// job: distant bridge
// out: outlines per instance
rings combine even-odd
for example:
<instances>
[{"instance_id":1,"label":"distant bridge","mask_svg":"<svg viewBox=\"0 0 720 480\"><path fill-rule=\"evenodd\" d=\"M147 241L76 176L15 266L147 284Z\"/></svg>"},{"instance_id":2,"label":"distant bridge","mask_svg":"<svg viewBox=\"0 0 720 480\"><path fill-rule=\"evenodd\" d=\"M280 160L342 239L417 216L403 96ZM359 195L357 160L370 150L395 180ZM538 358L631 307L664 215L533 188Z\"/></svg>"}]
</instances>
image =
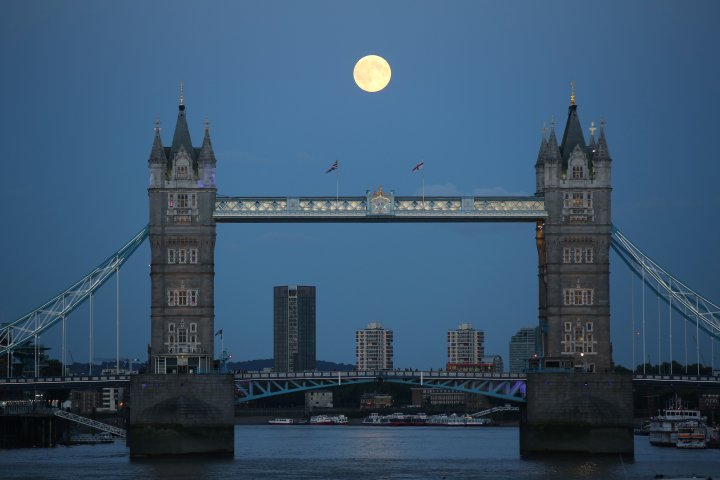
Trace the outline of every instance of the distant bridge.
<instances>
[{"instance_id":1,"label":"distant bridge","mask_svg":"<svg viewBox=\"0 0 720 480\"><path fill-rule=\"evenodd\" d=\"M245 403L259 399L298 392L339 387L348 385L386 382L433 389L445 389L481 395L518 403L525 403L526 373L449 372L445 371L391 370L387 371L336 371L283 373L279 372L248 372L235 374L237 403ZM85 389L124 386L130 383L131 375L118 375L32 377L0 378L0 391L19 390ZM657 375L635 374L632 381L637 385L710 386L720 390L720 376L676 375Z\"/></svg>"}]
</instances>

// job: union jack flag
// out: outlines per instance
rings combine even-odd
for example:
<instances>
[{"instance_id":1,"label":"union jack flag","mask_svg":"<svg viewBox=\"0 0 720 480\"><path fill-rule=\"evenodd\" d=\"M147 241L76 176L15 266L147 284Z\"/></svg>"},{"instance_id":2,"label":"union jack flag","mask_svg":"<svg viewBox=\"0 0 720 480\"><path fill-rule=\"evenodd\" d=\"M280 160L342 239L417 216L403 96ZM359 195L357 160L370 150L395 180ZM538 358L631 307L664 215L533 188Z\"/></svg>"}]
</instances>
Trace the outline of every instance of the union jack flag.
<instances>
[{"instance_id":1,"label":"union jack flag","mask_svg":"<svg viewBox=\"0 0 720 480\"><path fill-rule=\"evenodd\" d=\"M331 165L331 166L327 171L326 169L326 173L329 173L333 171L338 169L339 168L339 164L337 160Z\"/></svg>"},{"instance_id":2,"label":"union jack flag","mask_svg":"<svg viewBox=\"0 0 720 480\"><path fill-rule=\"evenodd\" d=\"M424 161L422 161L415 165L411 171L413 172L421 170L424 166Z\"/></svg>"}]
</instances>

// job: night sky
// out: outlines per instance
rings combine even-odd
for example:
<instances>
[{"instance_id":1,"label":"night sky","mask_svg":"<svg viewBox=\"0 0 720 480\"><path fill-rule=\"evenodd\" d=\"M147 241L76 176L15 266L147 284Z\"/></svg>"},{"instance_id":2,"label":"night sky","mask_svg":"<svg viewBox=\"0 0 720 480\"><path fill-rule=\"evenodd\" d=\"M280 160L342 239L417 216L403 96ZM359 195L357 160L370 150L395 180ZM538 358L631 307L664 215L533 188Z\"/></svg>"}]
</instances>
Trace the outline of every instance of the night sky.
<instances>
[{"instance_id":1,"label":"night sky","mask_svg":"<svg viewBox=\"0 0 720 480\"><path fill-rule=\"evenodd\" d=\"M0 253L0 322L11 322L66 288L120 247L147 223L147 165L156 117L161 121L163 143L169 146L176 119L180 80L184 82L188 121L194 145L200 146L206 115L216 155L218 194L245 196L335 196L335 176L324 172L336 159L340 161L339 194L360 196L380 186L399 195L420 195L422 178L410 168L423 159L427 195L533 195L535 187L534 167L544 123L556 118L560 139L567 115L571 81L575 82L579 117L585 129L604 118L613 171L613 222L657 263L715 303L720 302L719 158L717 144L720 121L720 3L713 1L558 2L514 1L304 1L162 2L5 1L0 6L0 66L3 222ZM537 258L533 224L223 224L217 226L215 329L223 328L225 346L235 360L272 357L272 286L294 284L317 286L317 359L354 363L354 330L378 321L395 331L395 366L434 369L445 365L447 330L467 321L486 332L486 353L507 356L509 337L521 327L537 325ZM121 357L145 358L149 335L149 247L145 243L121 272ZM632 364L630 273L615 255L611 258L612 328L615 362ZM95 358L115 358L114 280L97 295ZM377 93L363 92L352 81L354 63L367 53L384 56L393 70L389 87ZM87 304L70 317L68 347L76 361L88 361ZM647 293L646 312L650 361L658 360L657 322L667 337L667 310ZM40 338L59 359L60 334L56 331ZM682 361L682 325L675 319L675 359ZM635 321L639 323L641 291L635 281ZM704 340L702 362L711 363L711 344ZM662 339L660 358L668 360L668 341ZM716 369L720 362L720 342L714 346Z\"/></svg>"}]
</instances>

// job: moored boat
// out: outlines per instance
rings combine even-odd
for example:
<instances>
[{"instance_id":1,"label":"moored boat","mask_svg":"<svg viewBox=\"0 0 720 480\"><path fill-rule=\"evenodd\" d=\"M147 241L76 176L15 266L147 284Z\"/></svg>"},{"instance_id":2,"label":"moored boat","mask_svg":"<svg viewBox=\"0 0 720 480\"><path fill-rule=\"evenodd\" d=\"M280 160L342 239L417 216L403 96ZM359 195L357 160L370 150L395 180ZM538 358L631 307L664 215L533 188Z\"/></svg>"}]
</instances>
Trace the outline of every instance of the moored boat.
<instances>
[{"instance_id":1,"label":"moored boat","mask_svg":"<svg viewBox=\"0 0 720 480\"><path fill-rule=\"evenodd\" d=\"M700 424L704 427L704 418L700 416L700 411L695 409L691 409L684 406L676 399L675 404L668 408L662 410L657 416L652 418L648 429L650 444L658 446L676 446L678 439L678 426L685 422L695 422Z\"/></svg>"},{"instance_id":2,"label":"moored boat","mask_svg":"<svg viewBox=\"0 0 720 480\"><path fill-rule=\"evenodd\" d=\"M348 419L345 415L341 414L339 415L318 415L310 417L309 424L314 425L344 425L348 423Z\"/></svg>"},{"instance_id":3,"label":"moored boat","mask_svg":"<svg viewBox=\"0 0 720 480\"><path fill-rule=\"evenodd\" d=\"M677 426L677 439L676 448L697 449L703 449L707 446L706 441L707 429L705 425L696 421L681 422Z\"/></svg>"}]
</instances>

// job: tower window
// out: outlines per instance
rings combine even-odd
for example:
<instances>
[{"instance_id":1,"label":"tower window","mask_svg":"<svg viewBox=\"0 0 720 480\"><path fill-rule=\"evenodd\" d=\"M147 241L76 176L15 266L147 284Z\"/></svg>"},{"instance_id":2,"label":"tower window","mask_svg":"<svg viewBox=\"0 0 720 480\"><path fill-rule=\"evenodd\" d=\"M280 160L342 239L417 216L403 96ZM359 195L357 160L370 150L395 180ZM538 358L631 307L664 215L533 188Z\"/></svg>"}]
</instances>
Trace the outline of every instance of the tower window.
<instances>
[{"instance_id":1,"label":"tower window","mask_svg":"<svg viewBox=\"0 0 720 480\"><path fill-rule=\"evenodd\" d=\"M572 168L572 178L575 179L583 179L584 177L584 167L581 165L574 165Z\"/></svg>"},{"instance_id":2,"label":"tower window","mask_svg":"<svg viewBox=\"0 0 720 480\"><path fill-rule=\"evenodd\" d=\"M174 264L176 261L176 253L174 249L168 249L167 254L168 252L168 263L170 264Z\"/></svg>"}]
</instances>

